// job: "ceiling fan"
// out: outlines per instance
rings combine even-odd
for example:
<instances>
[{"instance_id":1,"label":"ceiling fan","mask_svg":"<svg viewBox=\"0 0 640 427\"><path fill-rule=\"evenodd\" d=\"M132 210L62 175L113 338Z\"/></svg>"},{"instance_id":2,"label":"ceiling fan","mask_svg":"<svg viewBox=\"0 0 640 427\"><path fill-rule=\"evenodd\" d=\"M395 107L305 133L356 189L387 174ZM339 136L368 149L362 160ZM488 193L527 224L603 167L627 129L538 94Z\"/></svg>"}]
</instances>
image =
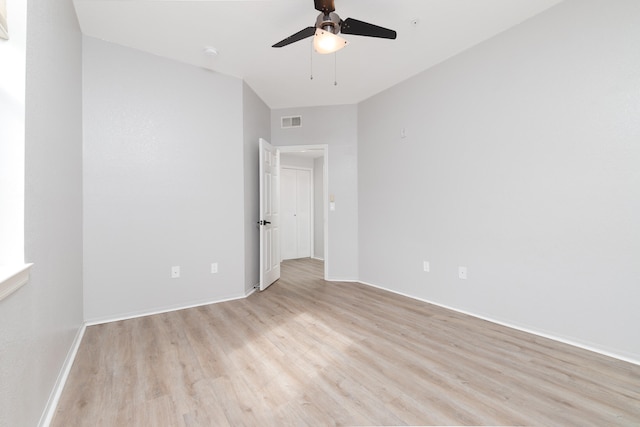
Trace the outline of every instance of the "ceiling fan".
<instances>
[{"instance_id":1,"label":"ceiling fan","mask_svg":"<svg viewBox=\"0 0 640 427\"><path fill-rule=\"evenodd\" d=\"M396 31L365 22L350 18L343 21L335 12L334 0L314 0L315 9L321 12L317 18L315 26L308 27L292 35L273 45L274 48L280 48L309 37L314 36L314 48L319 53L332 53L346 46L347 41L338 35L338 33L390 39L396 39L397 34Z\"/></svg>"}]
</instances>

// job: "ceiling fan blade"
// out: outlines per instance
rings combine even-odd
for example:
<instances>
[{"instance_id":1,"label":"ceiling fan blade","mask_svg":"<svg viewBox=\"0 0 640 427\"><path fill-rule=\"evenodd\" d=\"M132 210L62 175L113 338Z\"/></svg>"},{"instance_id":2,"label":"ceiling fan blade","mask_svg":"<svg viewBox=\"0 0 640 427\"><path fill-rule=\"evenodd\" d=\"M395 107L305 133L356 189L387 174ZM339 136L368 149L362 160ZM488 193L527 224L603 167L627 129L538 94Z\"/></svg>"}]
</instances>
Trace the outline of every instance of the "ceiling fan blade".
<instances>
[{"instance_id":1,"label":"ceiling fan blade","mask_svg":"<svg viewBox=\"0 0 640 427\"><path fill-rule=\"evenodd\" d=\"M317 27L308 27L292 35L273 45L272 47L277 48L285 46L304 39L314 35Z\"/></svg>"},{"instance_id":2,"label":"ceiling fan blade","mask_svg":"<svg viewBox=\"0 0 640 427\"><path fill-rule=\"evenodd\" d=\"M342 24L341 29L341 33L372 37L391 39L396 39L397 35L396 31L381 27L376 25L350 18L347 18Z\"/></svg>"},{"instance_id":3,"label":"ceiling fan blade","mask_svg":"<svg viewBox=\"0 0 640 427\"><path fill-rule=\"evenodd\" d=\"M334 0L314 0L314 3L315 9L326 14L331 13L329 12L334 12L335 10Z\"/></svg>"}]
</instances>

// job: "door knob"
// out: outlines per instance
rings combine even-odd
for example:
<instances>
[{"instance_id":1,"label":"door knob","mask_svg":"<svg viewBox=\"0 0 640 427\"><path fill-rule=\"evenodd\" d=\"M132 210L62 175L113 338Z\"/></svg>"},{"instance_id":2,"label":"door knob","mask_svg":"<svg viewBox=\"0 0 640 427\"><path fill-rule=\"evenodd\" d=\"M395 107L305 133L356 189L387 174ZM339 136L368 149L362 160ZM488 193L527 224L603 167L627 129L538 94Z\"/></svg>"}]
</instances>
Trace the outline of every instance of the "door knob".
<instances>
[{"instance_id":1,"label":"door knob","mask_svg":"<svg viewBox=\"0 0 640 427\"><path fill-rule=\"evenodd\" d=\"M258 225L266 225L271 224L271 222L264 220L260 220L262 221L258 221Z\"/></svg>"}]
</instances>

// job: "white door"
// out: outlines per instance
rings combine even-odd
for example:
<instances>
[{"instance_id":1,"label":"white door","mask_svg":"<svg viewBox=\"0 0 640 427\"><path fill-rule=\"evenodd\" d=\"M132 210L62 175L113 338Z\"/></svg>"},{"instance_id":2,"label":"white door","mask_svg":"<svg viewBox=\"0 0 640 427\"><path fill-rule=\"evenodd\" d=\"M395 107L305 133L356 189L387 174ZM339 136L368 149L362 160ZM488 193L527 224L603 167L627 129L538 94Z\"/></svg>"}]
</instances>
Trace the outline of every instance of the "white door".
<instances>
[{"instance_id":1,"label":"white door","mask_svg":"<svg viewBox=\"0 0 640 427\"><path fill-rule=\"evenodd\" d=\"M296 170L284 168L281 171L281 258L284 260L297 258L297 241L296 237L297 233L296 208Z\"/></svg>"},{"instance_id":2,"label":"white door","mask_svg":"<svg viewBox=\"0 0 640 427\"><path fill-rule=\"evenodd\" d=\"M260 190L260 290L263 290L280 278L279 217L280 200L279 187L279 151L265 140L260 138L259 143L260 156L259 163Z\"/></svg>"},{"instance_id":3,"label":"white door","mask_svg":"<svg viewBox=\"0 0 640 427\"><path fill-rule=\"evenodd\" d=\"M302 169L282 168L281 173L281 252L282 260L311 257L311 208L312 204L311 171Z\"/></svg>"}]
</instances>

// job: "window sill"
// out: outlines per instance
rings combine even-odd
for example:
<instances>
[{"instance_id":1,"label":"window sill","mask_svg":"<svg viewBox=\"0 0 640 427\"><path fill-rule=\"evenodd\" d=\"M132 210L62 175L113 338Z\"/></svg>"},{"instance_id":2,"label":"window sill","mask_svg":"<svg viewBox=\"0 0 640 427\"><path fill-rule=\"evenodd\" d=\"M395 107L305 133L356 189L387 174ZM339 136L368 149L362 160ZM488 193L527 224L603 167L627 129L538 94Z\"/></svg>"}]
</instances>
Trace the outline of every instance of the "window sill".
<instances>
[{"instance_id":1,"label":"window sill","mask_svg":"<svg viewBox=\"0 0 640 427\"><path fill-rule=\"evenodd\" d=\"M30 269L33 264L20 264L22 265L0 266L0 301L1 301L17 290L28 282L29 278Z\"/></svg>"}]
</instances>

